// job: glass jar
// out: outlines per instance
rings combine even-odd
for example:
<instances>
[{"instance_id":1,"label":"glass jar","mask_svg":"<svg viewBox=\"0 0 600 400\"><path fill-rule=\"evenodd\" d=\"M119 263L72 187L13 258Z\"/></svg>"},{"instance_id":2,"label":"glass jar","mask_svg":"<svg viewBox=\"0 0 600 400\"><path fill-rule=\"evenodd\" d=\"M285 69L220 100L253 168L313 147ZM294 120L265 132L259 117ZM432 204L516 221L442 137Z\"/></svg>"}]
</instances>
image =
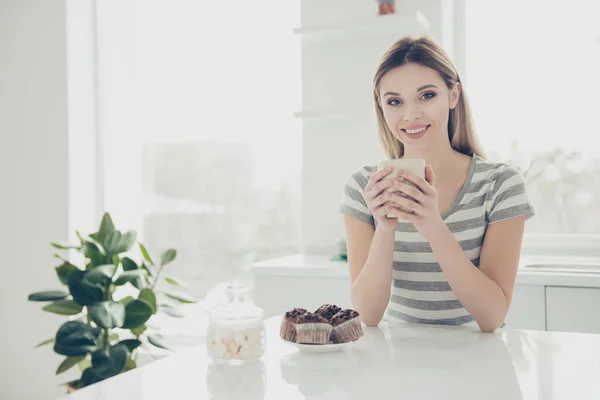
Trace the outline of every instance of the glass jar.
<instances>
[{"instance_id":1,"label":"glass jar","mask_svg":"<svg viewBox=\"0 0 600 400\"><path fill-rule=\"evenodd\" d=\"M248 298L249 287L245 283L235 282L228 285L225 289L227 300L224 304L209 311L209 320L206 338L207 353L215 363L244 364L257 361L264 355L266 344L266 335L262 309L253 304Z\"/></svg>"}]
</instances>

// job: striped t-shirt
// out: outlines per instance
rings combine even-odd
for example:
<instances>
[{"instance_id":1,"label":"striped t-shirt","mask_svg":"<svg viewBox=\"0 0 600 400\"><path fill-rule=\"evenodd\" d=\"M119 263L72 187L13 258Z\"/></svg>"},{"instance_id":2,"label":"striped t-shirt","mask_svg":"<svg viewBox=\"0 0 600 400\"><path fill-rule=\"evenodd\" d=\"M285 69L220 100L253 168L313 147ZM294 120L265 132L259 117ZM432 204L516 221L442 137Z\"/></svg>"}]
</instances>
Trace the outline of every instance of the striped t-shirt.
<instances>
[{"instance_id":1,"label":"striped t-shirt","mask_svg":"<svg viewBox=\"0 0 600 400\"><path fill-rule=\"evenodd\" d=\"M414 227L411 223L400 220L396 229L393 257L393 275L390 300L384 318L389 321L453 325L474 324L474 320L454 294L437 261L427 240ZM489 161L473 155L467 178L453 205L441 217L454 235L468 259L478 267L480 254L487 226L492 223L524 215L528 218L535 214L528 198L523 176L517 169L506 164ZM366 204L364 189L375 167L363 166L347 178L340 206L340 212L376 226L376 222Z\"/></svg>"}]
</instances>

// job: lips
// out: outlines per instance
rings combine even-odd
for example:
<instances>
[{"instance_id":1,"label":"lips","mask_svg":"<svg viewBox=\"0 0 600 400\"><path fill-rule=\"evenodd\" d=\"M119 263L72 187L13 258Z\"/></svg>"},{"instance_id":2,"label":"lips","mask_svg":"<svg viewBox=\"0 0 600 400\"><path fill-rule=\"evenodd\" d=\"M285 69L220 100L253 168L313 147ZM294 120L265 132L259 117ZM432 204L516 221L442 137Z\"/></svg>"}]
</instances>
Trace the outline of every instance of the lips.
<instances>
[{"instance_id":1,"label":"lips","mask_svg":"<svg viewBox=\"0 0 600 400\"><path fill-rule=\"evenodd\" d=\"M423 127L415 129L411 129L405 130L407 129L401 129L405 136L410 139L418 139L422 137L426 134L427 134L431 126L432 125L426 125L424 130ZM415 133L410 133L407 131L413 132Z\"/></svg>"}]
</instances>

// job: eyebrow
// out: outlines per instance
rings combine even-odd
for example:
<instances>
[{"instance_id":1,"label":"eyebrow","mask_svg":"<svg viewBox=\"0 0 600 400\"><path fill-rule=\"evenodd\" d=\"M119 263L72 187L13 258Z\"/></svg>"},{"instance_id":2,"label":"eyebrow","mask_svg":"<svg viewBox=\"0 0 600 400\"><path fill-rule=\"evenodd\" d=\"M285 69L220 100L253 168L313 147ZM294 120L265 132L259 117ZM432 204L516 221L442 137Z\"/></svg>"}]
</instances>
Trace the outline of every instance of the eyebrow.
<instances>
[{"instance_id":1,"label":"eyebrow","mask_svg":"<svg viewBox=\"0 0 600 400\"><path fill-rule=\"evenodd\" d=\"M425 89L430 88L437 88L438 87L432 84L429 84L416 89L416 92L419 92ZM383 95L384 97L388 95L400 96L400 94L395 92L387 92Z\"/></svg>"}]
</instances>

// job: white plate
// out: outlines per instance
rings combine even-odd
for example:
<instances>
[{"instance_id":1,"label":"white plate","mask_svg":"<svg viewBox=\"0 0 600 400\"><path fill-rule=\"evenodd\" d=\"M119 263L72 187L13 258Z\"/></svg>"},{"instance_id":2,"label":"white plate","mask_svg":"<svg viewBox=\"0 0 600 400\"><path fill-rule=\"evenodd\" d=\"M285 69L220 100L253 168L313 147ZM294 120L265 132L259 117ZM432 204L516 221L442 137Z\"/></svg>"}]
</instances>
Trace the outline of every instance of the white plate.
<instances>
[{"instance_id":1,"label":"white plate","mask_svg":"<svg viewBox=\"0 0 600 400\"><path fill-rule=\"evenodd\" d=\"M281 339L286 343L297 348L301 351L316 353L324 353L340 351L346 348L355 342L338 343L334 344L301 344Z\"/></svg>"}]
</instances>

